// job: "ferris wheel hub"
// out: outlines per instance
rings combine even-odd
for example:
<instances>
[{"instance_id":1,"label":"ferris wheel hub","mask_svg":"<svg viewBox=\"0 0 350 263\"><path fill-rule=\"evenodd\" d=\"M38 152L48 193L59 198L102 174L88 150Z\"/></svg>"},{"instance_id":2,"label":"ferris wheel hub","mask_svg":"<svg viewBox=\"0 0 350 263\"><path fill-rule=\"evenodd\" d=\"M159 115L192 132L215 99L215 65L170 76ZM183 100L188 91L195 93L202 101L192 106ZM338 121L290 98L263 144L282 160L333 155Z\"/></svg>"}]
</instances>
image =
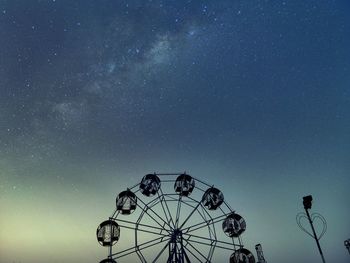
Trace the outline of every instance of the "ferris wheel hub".
<instances>
[{"instance_id":1,"label":"ferris wheel hub","mask_svg":"<svg viewBox=\"0 0 350 263\"><path fill-rule=\"evenodd\" d=\"M179 229L174 229L171 235L172 240L173 242L177 242L181 240L182 238L182 231Z\"/></svg>"}]
</instances>

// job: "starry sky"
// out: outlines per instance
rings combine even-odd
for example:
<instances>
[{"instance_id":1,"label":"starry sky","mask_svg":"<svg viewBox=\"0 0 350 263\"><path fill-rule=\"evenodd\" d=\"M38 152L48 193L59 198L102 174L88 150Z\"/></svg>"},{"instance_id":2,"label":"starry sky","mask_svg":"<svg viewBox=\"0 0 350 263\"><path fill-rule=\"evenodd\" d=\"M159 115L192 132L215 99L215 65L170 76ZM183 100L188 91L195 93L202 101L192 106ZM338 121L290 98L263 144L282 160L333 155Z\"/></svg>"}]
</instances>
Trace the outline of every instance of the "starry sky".
<instances>
[{"instance_id":1,"label":"starry sky","mask_svg":"<svg viewBox=\"0 0 350 263\"><path fill-rule=\"evenodd\" d=\"M350 238L350 207L348 201L350 181L350 4L344 0L275 1L261 0L175 1L147 0L75 0L0 0L0 262L40 263L45 262L99 262L107 253L96 241L95 233L97 225L110 216L115 207L115 197L120 191L139 182L147 172L186 172L213 184L223 191L226 201L247 220L247 230L243 237L247 248L254 251L254 244L262 243L267 262L321 262L314 241L296 227L295 215L303 210L302 197L311 193L314 198L312 211L321 213L328 221L328 231L320 241L327 261L346 263L350 258L343 244L344 240ZM228 262L225 257L215 262Z\"/></svg>"}]
</instances>

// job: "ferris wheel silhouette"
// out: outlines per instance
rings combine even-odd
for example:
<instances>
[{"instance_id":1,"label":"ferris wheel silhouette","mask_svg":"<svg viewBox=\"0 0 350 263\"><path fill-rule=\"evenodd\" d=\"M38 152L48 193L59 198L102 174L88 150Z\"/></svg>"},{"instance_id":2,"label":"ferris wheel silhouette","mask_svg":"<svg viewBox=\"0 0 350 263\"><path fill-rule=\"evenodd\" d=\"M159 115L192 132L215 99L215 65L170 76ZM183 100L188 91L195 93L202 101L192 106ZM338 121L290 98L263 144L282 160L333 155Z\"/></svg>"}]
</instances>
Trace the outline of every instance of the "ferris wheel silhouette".
<instances>
[{"instance_id":1,"label":"ferris wheel silhouette","mask_svg":"<svg viewBox=\"0 0 350 263\"><path fill-rule=\"evenodd\" d=\"M165 262L170 263L207 262L217 262L228 252L229 263L255 263L255 259L252 253L243 246L241 235L246 229L246 221L225 202L223 193L216 187L184 173L154 173L145 175L139 183L119 193L116 199L116 208L110 218L99 225L96 232L98 242L103 246L108 248L108 257L99 263L132 262ZM112 250L117 243L117 251Z\"/></svg>"}]
</instances>

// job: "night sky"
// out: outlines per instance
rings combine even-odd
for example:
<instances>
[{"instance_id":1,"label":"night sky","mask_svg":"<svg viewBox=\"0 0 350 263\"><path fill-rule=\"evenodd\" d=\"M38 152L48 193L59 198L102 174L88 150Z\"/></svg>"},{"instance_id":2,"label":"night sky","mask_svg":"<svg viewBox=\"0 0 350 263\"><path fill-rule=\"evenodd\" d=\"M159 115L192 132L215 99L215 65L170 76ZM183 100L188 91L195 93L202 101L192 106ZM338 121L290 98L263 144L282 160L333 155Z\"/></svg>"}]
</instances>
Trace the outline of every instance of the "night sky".
<instances>
[{"instance_id":1,"label":"night sky","mask_svg":"<svg viewBox=\"0 0 350 263\"><path fill-rule=\"evenodd\" d=\"M350 237L349 174L350 166L350 7L348 1L303 0L291 1L245 0L206 1L86 0L0 0L0 263L82 262L95 263L106 257L106 251L97 243L95 235L96 227L111 214L115 207L115 197L121 191L139 182L144 175L151 172L187 172L221 189L225 195L225 200L247 220L247 230L243 237L246 247L254 252L254 244L262 243L267 262L321 262L315 242L298 228L294 217L303 210L302 197L311 193L314 198L312 211L321 213L328 221L328 231L320 241L327 261L337 263L349 263L349 255L342 242ZM226 257L213 262L229 262Z\"/></svg>"}]
</instances>

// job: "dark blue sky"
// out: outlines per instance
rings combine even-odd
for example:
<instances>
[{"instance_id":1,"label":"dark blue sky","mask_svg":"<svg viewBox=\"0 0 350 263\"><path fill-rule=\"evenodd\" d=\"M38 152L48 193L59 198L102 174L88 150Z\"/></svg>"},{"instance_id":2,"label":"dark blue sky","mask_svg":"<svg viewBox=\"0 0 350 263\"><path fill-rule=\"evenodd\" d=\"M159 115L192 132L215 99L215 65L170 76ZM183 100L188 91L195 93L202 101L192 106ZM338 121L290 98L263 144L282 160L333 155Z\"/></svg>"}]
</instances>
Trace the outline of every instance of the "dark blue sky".
<instances>
[{"instance_id":1,"label":"dark blue sky","mask_svg":"<svg viewBox=\"0 0 350 263\"><path fill-rule=\"evenodd\" d=\"M1 0L0 7L0 213L0 243L8 245L0 248L0 262L41 262L39 258L43 253L57 262L98 261L102 256L93 235L96 225L114 209L114 196L127 187L139 182L143 175L150 172L186 171L223 189L227 199L235 209L247 217L247 247L252 250L256 241L263 244L268 262L319 262L314 243L297 228L293 216L302 209L301 197L313 193L316 211L322 212L329 224L329 229L322 241L327 259L344 263L349 259L342 242L350 236L348 196L349 192L350 126L350 29L349 4L345 1L111 1L37 1ZM74 228L84 242L85 252L66 243L60 233L68 232L81 215L75 209L85 203L81 208L85 222L80 229ZM22 223L24 218L33 225L14 238L10 224ZM26 240L23 253L13 255L19 240ZM57 231L50 235L48 224L58 223ZM55 250L66 251L64 257Z\"/></svg>"}]
</instances>

